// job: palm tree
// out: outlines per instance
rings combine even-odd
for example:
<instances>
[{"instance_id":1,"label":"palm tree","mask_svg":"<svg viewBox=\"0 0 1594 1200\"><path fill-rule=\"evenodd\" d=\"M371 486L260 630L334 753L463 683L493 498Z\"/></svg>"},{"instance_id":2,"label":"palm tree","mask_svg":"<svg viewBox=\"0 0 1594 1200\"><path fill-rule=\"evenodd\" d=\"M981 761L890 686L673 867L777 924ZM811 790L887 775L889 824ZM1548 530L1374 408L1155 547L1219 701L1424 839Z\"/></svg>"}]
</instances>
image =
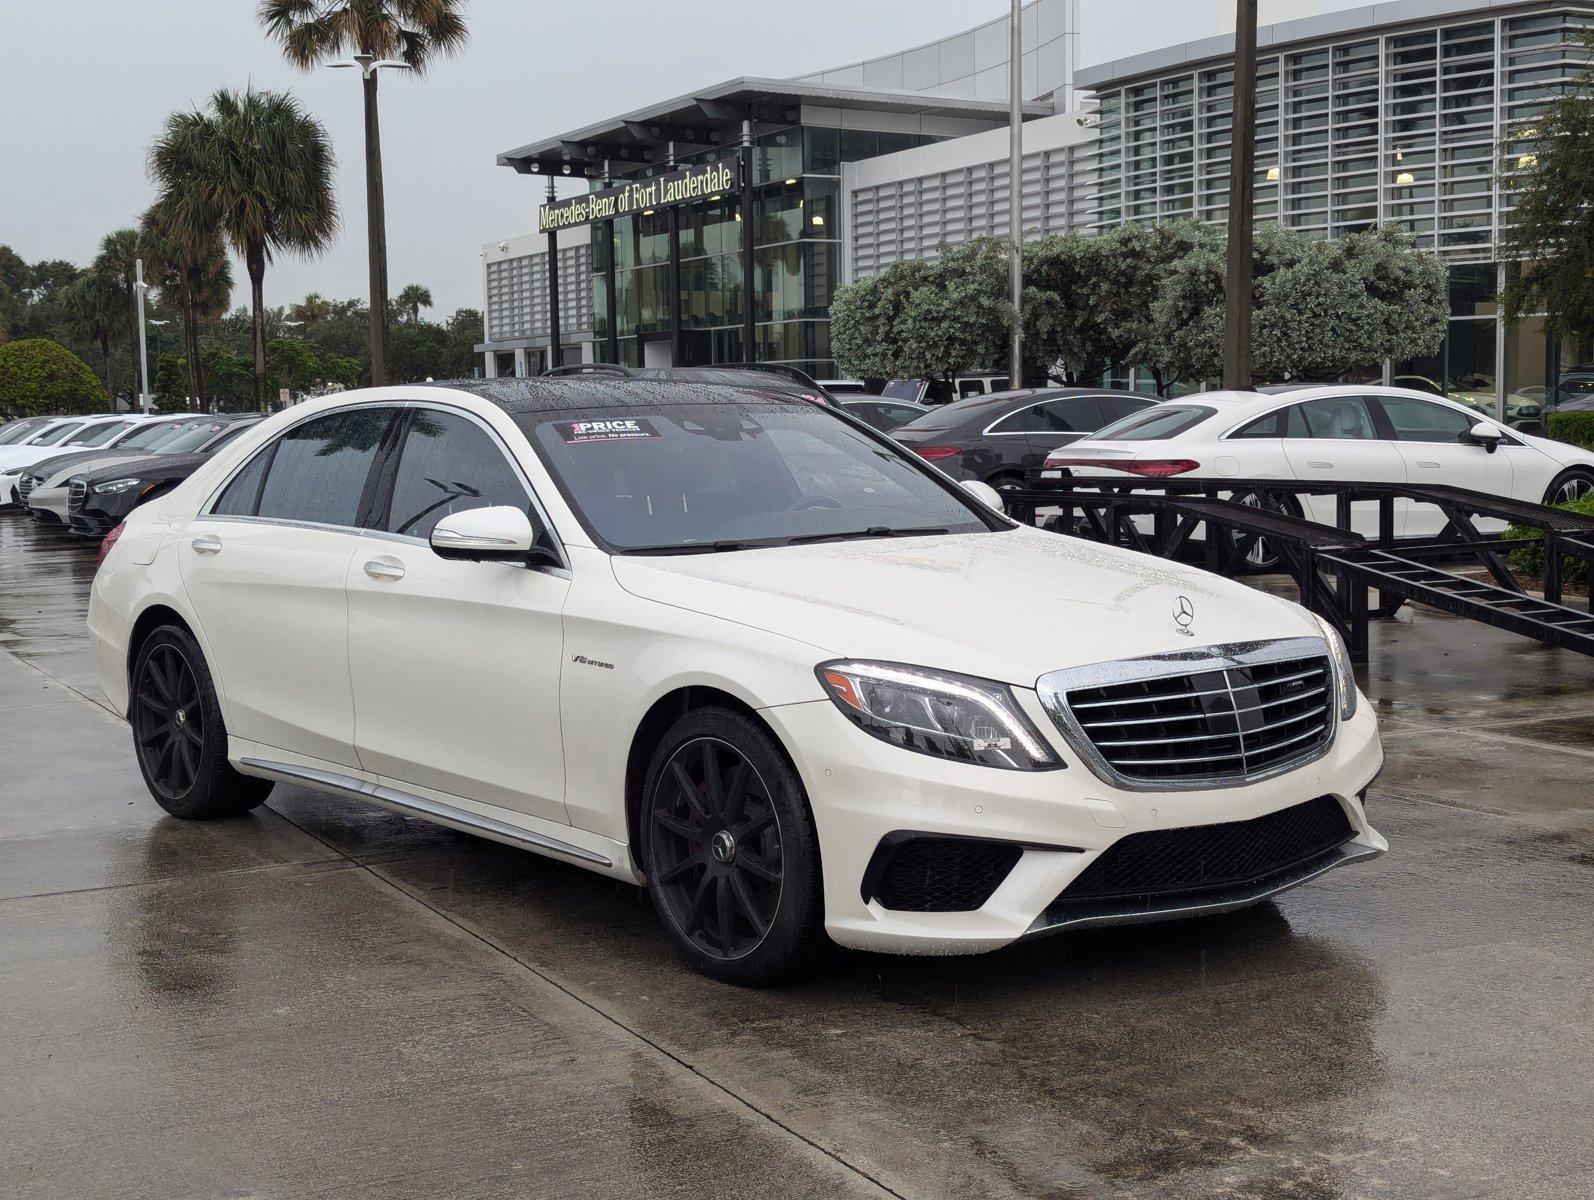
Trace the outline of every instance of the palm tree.
<instances>
[{"instance_id":1,"label":"palm tree","mask_svg":"<svg viewBox=\"0 0 1594 1200\"><path fill-rule=\"evenodd\" d=\"M185 222L190 215L168 197L177 189L197 183L190 165L178 162L162 138L150 152L152 172L163 188L162 196L144 215L140 226L164 296L177 296L183 329L189 405L203 410L205 391L204 366L199 342L201 321L214 319L226 310L232 290L232 273L219 230L212 221L194 226Z\"/></svg>"},{"instance_id":2,"label":"palm tree","mask_svg":"<svg viewBox=\"0 0 1594 1200\"><path fill-rule=\"evenodd\" d=\"M371 339L372 385L385 384L385 327L388 291L384 204L375 62L397 59L421 75L436 55L451 55L462 48L468 36L463 15L464 0L261 0L257 16L269 35L280 41L289 62L305 71L343 54L353 54L362 68L365 128Z\"/></svg>"},{"instance_id":3,"label":"palm tree","mask_svg":"<svg viewBox=\"0 0 1594 1200\"><path fill-rule=\"evenodd\" d=\"M408 313L410 322L414 324L419 324L421 308L432 308L434 301L429 289L423 285L410 284L400 291L396 302L399 308Z\"/></svg>"},{"instance_id":4,"label":"palm tree","mask_svg":"<svg viewBox=\"0 0 1594 1200\"><path fill-rule=\"evenodd\" d=\"M316 292L306 294L304 300L289 307L289 317L309 329L330 318L334 313L334 307L332 303Z\"/></svg>"},{"instance_id":5,"label":"palm tree","mask_svg":"<svg viewBox=\"0 0 1594 1200\"><path fill-rule=\"evenodd\" d=\"M172 115L151 157L155 175L164 179L169 168L172 182L157 202L171 208L170 219L177 227L197 231L213 228L243 260L250 280L253 327L254 395L255 407L264 409L266 366L263 282L266 265L282 250L313 256L328 247L340 225L332 185L335 162L326 129L289 94L249 90L241 94L222 89L213 95L207 109Z\"/></svg>"},{"instance_id":6,"label":"palm tree","mask_svg":"<svg viewBox=\"0 0 1594 1200\"><path fill-rule=\"evenodd\" d=\"M108 394L114 395L111 368L110 336L120 320L123 306L123 296L114 279L103 273L87 270L61 292L62 315L69 330L98 344L101 352Z\"/></svg>"},{"instance_id":7,"label":"palm tree","mask_svg":"<svg viewBox=\"0 0 1594 1200\"><path fill-rule=\"evenodd\" d=\"M132 384L129 394L136 398L140 395L142 388L136 352L138 341L138 326L136 288L138 259L143 256L143 247L138 229L124 228L113 231L105 236L89 270L104 280L107 287L113 288L120 299L121 310L125 315L130 344L135 350L132 360Z\"/></svg>"}]
</instances>

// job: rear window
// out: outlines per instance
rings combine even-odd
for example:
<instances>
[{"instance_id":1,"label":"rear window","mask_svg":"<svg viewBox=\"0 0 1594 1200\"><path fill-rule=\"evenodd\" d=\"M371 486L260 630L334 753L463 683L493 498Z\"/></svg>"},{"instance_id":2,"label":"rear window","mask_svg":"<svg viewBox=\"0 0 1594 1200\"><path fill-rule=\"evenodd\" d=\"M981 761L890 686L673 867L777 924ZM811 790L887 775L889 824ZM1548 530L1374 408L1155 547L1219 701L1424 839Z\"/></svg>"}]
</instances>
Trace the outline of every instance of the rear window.
<instances>
[{"instance_id":1,"label":"rear window","mask_svg":"<svg viewBox=\"0 0 1594 1200\"><path fill-rule=\"evenodd\" d=\"M1207 406L1170 404L1164 403L1140 411L1106 426L1084 440L1162 440L1176 436L1194 427L1213 415L1217 410Z\"/></svg>"},{"instance_id":2,"label":"rear window","mask_svg":"<svg viewBox=\"0 0 1594 1200\"><path fill-rule=\"evenodd\" d=\"M888 398L917 401L923 388L923 381L916 379L893 379L888 381L882 390L881 395Z\"/></svg>"}]
</instances>

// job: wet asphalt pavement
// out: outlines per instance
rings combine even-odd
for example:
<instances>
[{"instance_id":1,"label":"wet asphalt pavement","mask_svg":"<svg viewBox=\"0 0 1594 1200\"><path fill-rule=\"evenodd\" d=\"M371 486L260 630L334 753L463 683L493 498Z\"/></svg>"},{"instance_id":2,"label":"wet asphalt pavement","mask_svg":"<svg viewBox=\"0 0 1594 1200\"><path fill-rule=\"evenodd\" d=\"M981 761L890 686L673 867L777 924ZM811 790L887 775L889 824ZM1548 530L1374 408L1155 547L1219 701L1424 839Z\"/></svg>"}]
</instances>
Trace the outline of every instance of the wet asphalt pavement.
<instances>
[{"instance_id":1,"label":"wet asphalt pavement","mask_svg":"<svg viewBox=\"0 0 1594 1200\"><path fill-rule=\"evenodd\" d=\"M0 515L0 1197L844 1197L1588 1197L1594 1194L1594 661L1424 612L1379 626L1365 688L1383 714L1388 764L1369 805L1393 852L1228 918L1065 936L970 960L844 956L831 974L785 990L749 993L712 984L676 964L641 892L565 866L388 813L282 786L252 816L210 825L172 821L144 793L123 723L98 703L82 625L94 553Z\"/></svg>"}]
</instances>

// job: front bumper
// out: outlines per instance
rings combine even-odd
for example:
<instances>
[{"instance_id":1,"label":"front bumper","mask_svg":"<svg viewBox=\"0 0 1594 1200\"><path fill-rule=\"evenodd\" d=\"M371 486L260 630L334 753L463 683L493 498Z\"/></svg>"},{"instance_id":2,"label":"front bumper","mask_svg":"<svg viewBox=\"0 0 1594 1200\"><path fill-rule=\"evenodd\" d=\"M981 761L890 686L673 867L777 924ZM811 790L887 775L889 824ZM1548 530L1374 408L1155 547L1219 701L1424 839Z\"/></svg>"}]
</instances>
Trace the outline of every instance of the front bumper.
<instances>
[{"instance_id":1,"label":"front bumper","mask_svg":"<svg viewBox=\"0 0 1594 1200\"><path fill-rule=\"evenodd\" d=\"M69 519L68 504L70 491L64 487L37 487L29 496L27 506L30 516L41 523L66 525Z\"/></svg>"},{"instance_id":2,"label":"front bumper","mask_svg":"<svg viewBox=\"0 0 1594 1200\"><path fill-rule=\"evenodd\" d=\"M1032 691L1016 691L1021 703L1067 766L1059 771L1021 772L939 760L883 743L853 726L827 699L763 710L793 757L811 801L821 848L828 934L842 946L899 953L948 954L990 951L1020 939L1073 927L1137 922L1222 911L1258 902L1333 868L1382 854L1388 844L1367 821L1360 795L1381 769L1383 757L1373 714L1364 702L1353 719L1340 724L1327 754L1282 775L1252 783L1200 791L1146 792L1117 789L1097 777L1069 748ZM1202 894L1083 907L1056 904L1063 891L1112 845L1132 833L1249 821L1326 795L1342 808L1352 834L1342 846L1262 880ZM970 911L924 912L890 909L863 894L863 881L881 840L904 831L1016 843L1023 851L983 904Z\"/></svg>"}]
</instances>

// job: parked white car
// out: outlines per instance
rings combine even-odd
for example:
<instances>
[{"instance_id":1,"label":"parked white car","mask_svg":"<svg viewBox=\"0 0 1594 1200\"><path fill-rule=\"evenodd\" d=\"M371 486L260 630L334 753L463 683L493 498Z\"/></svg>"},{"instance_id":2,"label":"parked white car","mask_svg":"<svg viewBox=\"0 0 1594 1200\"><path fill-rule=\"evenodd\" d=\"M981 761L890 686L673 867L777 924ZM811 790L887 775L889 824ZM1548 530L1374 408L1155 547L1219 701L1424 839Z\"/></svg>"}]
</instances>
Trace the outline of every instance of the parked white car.
<instances>
[{"instance_id":1,"label":"parked white car","mask_svg":"<svg viewBox=\"0 0 1594 1200\"><path fill-rule=\"evenodd\" d=\"M798 400L726 386L576 377L374 389L306 403L267 419L118 527L94 582L88 623L106 695L130 720L138 763L154 799L176 817L213 818L258 806L276 781L381 804L647 887L670 939L697 968L728 982L763 983L799 967L826 943L908 953L979 952L1054 930L1220 911L1249 904L1387 847L1364 813L1363 794L1383 762L1374 714L1359 695L1339 636L1297 605L1197 570L1011 523L982 484L960 486L853 419Z\"/></svg>"},{"instance_id":2,"label":"parked white car","mask_svg":"<svg viewBox=\"0 0 1594 1200\"><path fill-rule=\"evenodd\" d=\"M42 427L40 431L12 445L0 445L0 478L4 479L0 491L0 504L17 503L16 483L22 469L46 458L83 448L93 440L103 435L106 427L120 427L130 419L126 416L110 415L60 418Z\"/></svg>"},{"instance_id":3,"label":"parked white car","mask_svg":"<svg viewBox=\"0 0 1594 1200\"><path fill-rule=\"evenodd\" d=\"M1266 393L1220 391L1197 394L1134 414L1053 453L1045 462L1043 477L1122 479L1131 475L1147 478L1288 479L1451 485L1536 503L1556 503L1594 492L1594 452L1505 428L1461 404L1413 391L1364 385L1290 387ZM1395 506L1396 536L1429 536L1440 531L1446 518L1432 505L1399 500ZM1300 514L1331 525L1335 519L1335 497L1323 495L1299 499ZM1368 536L1377 534L1377 506L1364 504L1353 507L1353 529ZM1499 528L1499 523L1483 522L1479 528Z\"/></svg>"}]
</instances>

